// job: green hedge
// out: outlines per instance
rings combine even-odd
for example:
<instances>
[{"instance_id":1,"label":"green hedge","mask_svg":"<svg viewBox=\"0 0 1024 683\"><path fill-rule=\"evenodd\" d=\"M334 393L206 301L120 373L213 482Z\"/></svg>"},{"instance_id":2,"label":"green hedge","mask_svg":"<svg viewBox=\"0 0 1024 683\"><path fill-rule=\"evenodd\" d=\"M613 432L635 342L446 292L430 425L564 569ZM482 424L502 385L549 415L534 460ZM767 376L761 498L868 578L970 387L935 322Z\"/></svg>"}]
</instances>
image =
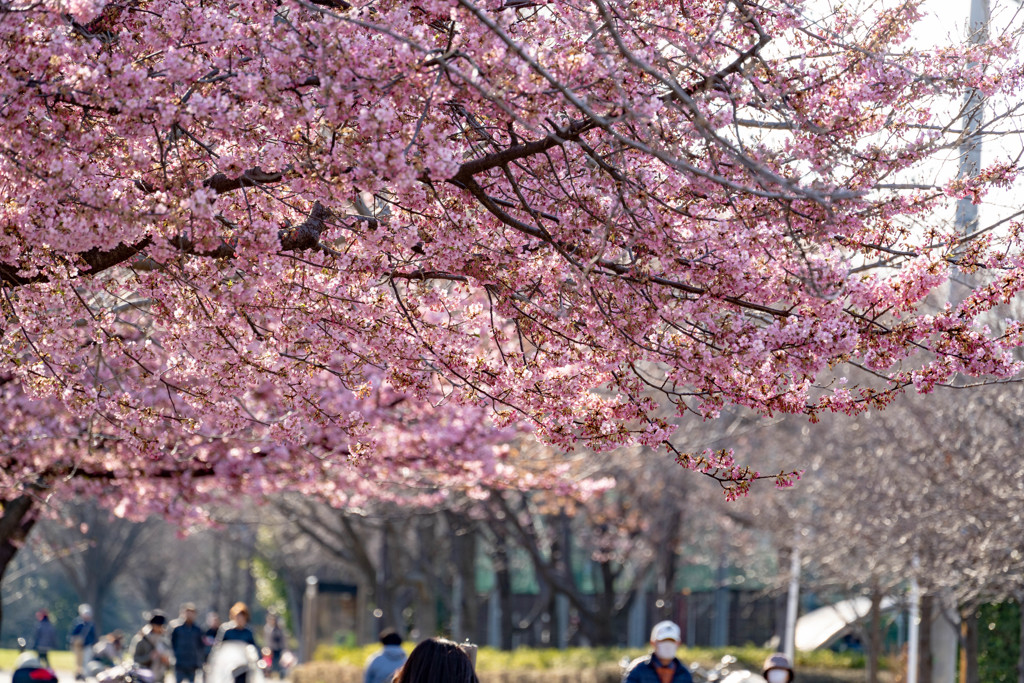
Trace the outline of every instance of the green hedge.
<instances>
[{"instance_id":1,"label":"green hedge","mask_svg":"<svg viewBox=\"0 0 1024 683\"><path fill-rule=\"evenodd\" d=\"M621 683L622 671L618 664L606 663L595 667L580 669L547 669L495 671L478 671L481 683ZM292 674L292 683L363 683L363 667L327 662L313 662L298 666ZM798 680L802 683L863 683L865 673L860 669L823 669L798 667ZM897 679L892 673L882 672L881 681L888 683Z\"/></svg>"},{"instance_id":2,"label":"green hedge","mask_svg":"<svg viewBox=\"0 0 1024 683\"><path fill-rule=\"evenodd\" d=\"M624 663L645 653L645 649L605 648L572 648L567 650L528 648L504 651L482 646L478 653L477 670L482 683L599 683L620 683ZM294 683L362 683L363 667L368 657L380 648L377 644L362 647L322 646L315 651L313 662L298 667L293 676ZM796 664L801 683L842 683L863 680L864 657L858 654L821 651L798 654ZM762 648L748 646L719 649L699 648L682 648L678 657L685 663L698 663L704 667L714 666L725 653L734 656L742 667L758 671L770 651Z\"/></svg>"}]
</instances>

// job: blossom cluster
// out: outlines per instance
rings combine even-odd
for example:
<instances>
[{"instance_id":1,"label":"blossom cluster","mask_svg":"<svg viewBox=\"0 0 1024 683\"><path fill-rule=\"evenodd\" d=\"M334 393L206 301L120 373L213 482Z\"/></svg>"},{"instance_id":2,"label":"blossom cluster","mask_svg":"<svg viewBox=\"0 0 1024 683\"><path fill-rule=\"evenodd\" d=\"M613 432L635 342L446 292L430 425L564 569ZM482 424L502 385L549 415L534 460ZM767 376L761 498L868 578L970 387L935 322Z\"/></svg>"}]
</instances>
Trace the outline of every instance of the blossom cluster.
<instances>
[{"instance_id":1,"label":"blossom cluster","mask_svg":"<svg viewBox=\"0 0 1024 683\"><path fill-rule=\"evenodd\" d=\"M1014 155L973 176L915 181L962 140L945 105L977 90L997 99L1019 91L1023 70L1007 40L927 52L905 44L919 14L913 5L823 17L791 0L598 0L580 5L489 0L246 0L228 5L177 0L11 2L0 5L0 310L0 370L27 398L54 403L89 426L67 463L96 456L116 478L138 470L158 489L161 471L215 470L216 480L279 481L350 497L368 469L485 472L490 455L470 467L457 454L468 429L529 428L559 448L672 444L678 416L713 417L728 404L766 414L873 410L906 386L928 389L956 375L1012 377L1021 336L984 327L985 315L1021 292L1020 232L999 225L970 239L947 226L952 200L1015 184L1020 168ZM973 294L943 309L927 309L966 255L976 273ZM385 417L366 400L384 391L429 410L433 433L419 430L421 407ZM864 380L823 388L818 382L842 362L865 369ZM732 464L703 459L733 482L750 479Z\"/></svg>"}]
</instances>

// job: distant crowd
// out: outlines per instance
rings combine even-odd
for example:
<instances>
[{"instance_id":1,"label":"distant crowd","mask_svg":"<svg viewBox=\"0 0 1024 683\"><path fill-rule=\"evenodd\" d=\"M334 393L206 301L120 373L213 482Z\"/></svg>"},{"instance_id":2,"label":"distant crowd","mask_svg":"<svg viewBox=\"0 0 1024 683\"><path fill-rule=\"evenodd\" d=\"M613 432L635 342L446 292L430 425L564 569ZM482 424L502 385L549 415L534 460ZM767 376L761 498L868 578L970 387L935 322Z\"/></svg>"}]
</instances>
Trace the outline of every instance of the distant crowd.
<instances>
[{"instance_id":1,"label":"distant crowd","mask_svg":"<svg viewBox=\"0 0 1024 683\"><path fill-rule=\"evenodd\" d=\"M250 614L247 606L239 601L231 608L228 622L222 624L214 611L208 614L205 629L196 624L196 607L190 603L183 604L179 619L169 623L162 612L153 610L144 626L133 636L125 652L122 634L116 631L98 639L90 605L82 605L69 633L69 641L76 658L76 677L82 679L95 675L96 670L116 666L125 655L136 665L152 672L152 683L166 683L167 674L173 669L176 683L195 683L201 673L203 683L247 683L248 668L236 660L226 667L218 666L211 671L211 657L228 643L258 654L260 650L249 624ZM402 638L394 629L380 632L381 649L367 660L363 683L480 683L476 673L476 645L461 644L442 638L429 638L419 643L408 656L402 647ZM673 621L661 621L651 631L649 653L631 662L624 672L623 683L693 683L692 671L676 657L681 641L681 628ZM270 614L263 629L266 659L264 666L270 674L281 677L286 666L285 634L276 615ZM792 683L794 676L792 664L785 655L776 652L765 661L760 677L745 670L742 680L751 683L756 680L772 683ZM41 663L49 665L48 654L56 645L56 631L45 611L40 611L33 646Z\"/></svg>"},{"instance_id":2,"label":"distant crowd","mask_svg":"<svg viewBox=\"0 0 1024 683\"><path fill-rule=\"evenodd\" d=\"M146 622L125 645L125 634L118 629L101 636L97 632L91 605L83 604L78 607L78 615L68 631L67 642L74 655L76 680L83 680L128 661L151 672L153 681L163 683L173 670L175 683L195 683L211 663L211 655L220 644L234 642L250 645L263 660L263 666L268 674L282 677L289 658L286 634L277 614L268 613L262 636L265 646L261 649L250 626L251 615L246 603L238 602L231 607L228 621L222 623L219 614L214 611L208 612L204 626L197 624L197 608L191 603L182 604L179 617L171 622L160 609L147 614ZM31 646L42 664L49 667L49 652L58 648L58 634L45 609L36 613L37 621Z\"/></svg>"}]
</instances>

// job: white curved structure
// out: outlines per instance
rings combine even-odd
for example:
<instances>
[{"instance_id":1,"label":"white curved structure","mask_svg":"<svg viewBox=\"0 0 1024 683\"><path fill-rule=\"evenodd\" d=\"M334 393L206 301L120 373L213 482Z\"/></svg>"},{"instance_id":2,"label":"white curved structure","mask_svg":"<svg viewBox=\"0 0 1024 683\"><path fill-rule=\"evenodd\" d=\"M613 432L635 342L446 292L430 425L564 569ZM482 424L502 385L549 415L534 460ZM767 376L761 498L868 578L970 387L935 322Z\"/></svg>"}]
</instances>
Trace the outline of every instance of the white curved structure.
<instances>
[{"instance_id":1,"label":"white curved structure","mask_svg":"<svg viewBox=\"0 0 1024 683\"><path fill-rule=\"evenodd\" d=\"M858 597L814 610L800 617L796 622L794 641L795 648L800 651L811 651L827 645L847 632L852 625L865 618L870 613L871 601L868 597ZM896 602L890 598L883 598L880 607L883 612L896 608Z\"/></svg>"}]
</instances>

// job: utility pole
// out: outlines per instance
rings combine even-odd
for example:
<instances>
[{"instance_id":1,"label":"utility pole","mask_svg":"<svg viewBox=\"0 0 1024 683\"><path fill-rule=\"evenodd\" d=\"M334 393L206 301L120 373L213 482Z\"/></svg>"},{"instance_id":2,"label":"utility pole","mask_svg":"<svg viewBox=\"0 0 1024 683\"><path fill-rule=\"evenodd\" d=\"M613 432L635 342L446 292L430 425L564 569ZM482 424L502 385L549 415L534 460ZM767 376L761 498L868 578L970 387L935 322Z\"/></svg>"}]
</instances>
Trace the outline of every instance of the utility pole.
<instances>
[{"instance_id":1,"label":"utility pole","mask_svg":"<svg viewBox=\"0 0 1024 683\"><path fill-rule=\"evenodd\" d=\"M799 548L795 543L791 552L791 565L787 601L786 622L783 643L783 652L791 663L795 662L795 632L798 615L799 599L799 586L801 570L801 561Z\"/></svg>"},{"instance_id":2,"label":"utility pole","mask_svg":"<svg viewBox=\"0 0 1024 683\"><path fill-rule=\"evenodd\" d=\"M932 683L954 683L957 673L957 659L959 640L959 611L955 605L941 605L936 611L932 627L931 649L932 665ZM971 88L966 94L963 107L958 178L966 179L978 174L981 168L981 142L980 131L983 121L984 105L983 94ZM987 42L990 14L989 0L970 0L971 4L969 23L967 29L969 42L974 46ZM968 198L961 198L957 204L955 222L958 236L967 237L978 230L978 207ZM962 302L971 289L969 276L957 268L951 273L950 290L950 303L955 306ZM977 63L968 63L965 68L971 70L977 67Z\"/></svg>"},{"instance_id":3,"label":"utility pole","mask_svg":"<svg viewBox=\"0 0 1024 683\"><path fill-rule=\"evenodd\" d=\"M983 120L984 102L982 94L974 89L970 89L965 97L963 115L963 133L960 145L959 178L966 178L976 175L981 167L981 139L979 133ZM989 0L971 0L971 8L968 29L968 40L973 45L981 45L989 40L988 30L990 14ZM968 236L978 229L978 207L968 198L963 198L958 201L956 213L956 225L960 234ZM977 63L969 63L967 69L975 68Z\"/></svg>"},{"instance_id":4,"label":"utility pole","mask_svg":"<svg viewBox=\"0 0 1024 683\"><path fill-rule=\"evenodd\" d=\"M906 683L918 683L919 661L920 610L921 596L917 575L920 565L919 558L915 556L912 563L913 573L911 579L909 602L908 627L907 671L905 679Z\"/></svg>"}]
</instances>

